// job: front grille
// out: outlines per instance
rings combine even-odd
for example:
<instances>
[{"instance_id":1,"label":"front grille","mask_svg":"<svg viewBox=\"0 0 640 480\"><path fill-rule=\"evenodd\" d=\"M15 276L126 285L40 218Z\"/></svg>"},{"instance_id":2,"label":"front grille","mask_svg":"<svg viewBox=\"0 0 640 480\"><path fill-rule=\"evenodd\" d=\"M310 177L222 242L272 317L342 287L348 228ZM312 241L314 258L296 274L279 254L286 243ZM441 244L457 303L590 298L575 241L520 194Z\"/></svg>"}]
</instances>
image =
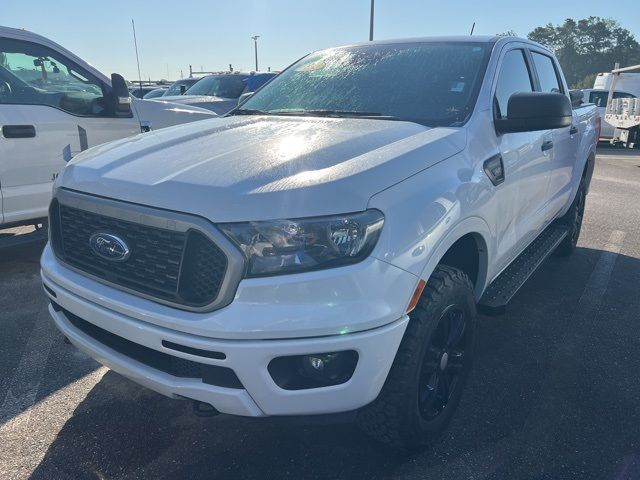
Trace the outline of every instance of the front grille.
<instances>
[{"instance_id":1,"label":"front grille","mask_svg":"<svg viewBox=\"0 0 640 480\"><path fill-rule=\"evenodd\" d=\"M125 356L150 367L176 377L200 379L207 384L228 388L240 389L244 388L234 371L226 367L204 364L177 357L143 346L107 331L83 319L52 302L53 309L63 313L70 323L78 329L98 342Z\"/></svg>"},{"instance_id":2,"label":"front grille","mask_svg":"<svg viewBox=\"0 0 640 480\"><path fill-rule=\"evenodd\" d=\"M52 245L55 252L65 263L105 281L165 301L190 307L201 307L214 302L219 294L227 269L227 258L224 252L207 237L195 229L184 232L159 228L123 220L68 206L54 201L51 210L51 221ZM118 262L103 258L94 252L90 244L91 235L99 232L116 235L126 242L131 255L124 261Z\"/></svg>"}]
</instances>

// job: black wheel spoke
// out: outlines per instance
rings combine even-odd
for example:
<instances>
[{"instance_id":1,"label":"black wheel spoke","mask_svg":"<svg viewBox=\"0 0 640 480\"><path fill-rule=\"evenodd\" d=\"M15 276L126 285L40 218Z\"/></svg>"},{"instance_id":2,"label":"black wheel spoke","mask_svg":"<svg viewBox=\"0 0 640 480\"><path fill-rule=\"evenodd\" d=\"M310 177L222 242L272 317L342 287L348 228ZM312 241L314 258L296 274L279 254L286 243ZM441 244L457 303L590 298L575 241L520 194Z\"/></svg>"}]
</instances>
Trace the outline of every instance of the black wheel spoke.
<instances>
[{"instance_id":1,"label":"black wheel spoke","mask_svg":"<svg viewBox=\"0 0 640 480\"><path fill-rule=\"evenodd\" d=\"M452 328L452 332L449 338L448 347L456 347L460 342L464 336L465 324L462 314L460 313L457 317Z\"/></svg>"},{"instance_id":2,"label":"black wheel spoke","mask_svg":"<svg viewBox=\"0 0 640 480\"><path fill-rule=\"evenodd\" d=\"M422 364L418 394L419 409L423 417L427 420L432 420L440 414L447 406L459 383L458 379L462 372L466 361L465 350L467 321L464 310L456 305L452 305L444 311L435 328L425 352Z\"/></svg>"},{"instance_id":3,"label":"black wheel spoke","mask_svg":"<svg viewBox=\"0 0 640 480\"><path fill-rule=\"evenodd\" d=\"M450 397L451 389L451 380L446 369L440 376L440 380L438 384L438 397L441 410L445 408L447 404Z\"/></svg>"}]
</instances>

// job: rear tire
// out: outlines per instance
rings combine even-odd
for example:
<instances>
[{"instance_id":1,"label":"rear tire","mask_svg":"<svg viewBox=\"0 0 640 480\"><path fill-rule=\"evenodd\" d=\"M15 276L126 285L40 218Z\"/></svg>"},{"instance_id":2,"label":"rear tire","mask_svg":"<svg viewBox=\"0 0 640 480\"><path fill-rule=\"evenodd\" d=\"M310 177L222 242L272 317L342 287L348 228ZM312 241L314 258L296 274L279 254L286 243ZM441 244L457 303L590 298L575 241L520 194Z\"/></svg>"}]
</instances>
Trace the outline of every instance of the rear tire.
<instances>
[{"instance_id":1,"label":"rear tire","mask_svg":"<svg viewBox=\"0 0 640 480\"><path fill-rule=\"evenodd\" d=\"M416 308L410 314L410 320L393 364L383 387L376 400L359 411L357 421L361 429L377 440L399 448L414 449L424 446L437 438L447 426L458 404L471 367L475 338L475 322L476 310L472 284L464 272L448 266L438 266L428 282Z\"/></svg>"},{"instance_id":2,"label":"rear tire","mask_svg":"<svg viewBox=\"0 0 640 480\"><path fill-rule=\"evenodd\" d=\"M581 182L572 205L566 214L558 220L559 224L568 227L569 231L567 235L559 245L554 253L559 256L570 256L575 251L580 234L583 221L586 199L586 183L584 177Z\"/></svg>"}]
</instances>

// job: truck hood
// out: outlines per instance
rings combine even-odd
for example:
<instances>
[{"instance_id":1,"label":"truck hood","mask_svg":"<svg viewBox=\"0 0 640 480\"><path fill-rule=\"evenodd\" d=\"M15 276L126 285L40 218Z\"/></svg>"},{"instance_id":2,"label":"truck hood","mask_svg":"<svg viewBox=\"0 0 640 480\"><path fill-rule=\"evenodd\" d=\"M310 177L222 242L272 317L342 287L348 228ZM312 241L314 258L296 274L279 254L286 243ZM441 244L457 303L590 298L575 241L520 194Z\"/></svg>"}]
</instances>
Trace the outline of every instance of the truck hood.
<instances>
[{"instance_id":1,"label":"truck hood","mask_svg":"<svg viewBox=\"0 0 640 480\"><path fill-rule=\"evenodd\" d=\"M175 96L159 97L153 100L157 101L177 103L190 105L193 104L214 102L219 101L219 102L226 101L237 101L237 99L233 99L214 96L206 95L179 95Z\"/></svg>"},{"instance_id":2,"label":"truck hood","mask_svg":"<svg viewBox=\"0 0 640 480\"><path fill-rule=\"evenodd\" d=\"M135 203L199 215L215 222L225 222L303 217L351 212L364 210L373 195L461 151L466 143L465 130L458 128L430 128L415 123L383 120L266 116L232 116L192 123L143 134L92 148L76 156L59 177L56 186Z\"/></svg>"},{"instance_id":3,"label":"truck hood","mask_svg":"<svg viewBox=\"0 0 640 480\"><path fill-rule=\"evenodd\" d=\"M162 102L170 101L175 104L180 104L194 108L203 108L214 112L219 115L224 115L237 106L238 102L238 98L227 98L215 96L203 95L183 95L179 96L160 97L155 101Z\"/></svg>"},{"instance_id":4,"label":"truck hood","mask_svg":"<svg viewBox=\"0 0 640 480\"><path fill-rule=\"evenodd\" d=\"M148 126L154 130L198 120L209 119L217 117L216 113L208 109L201 108L194 106L190 106L173 102L155 102L150 100L138 99L134 99L132 103L138 115L140 122L143 126Z\"/></svg>"}]
</instances>

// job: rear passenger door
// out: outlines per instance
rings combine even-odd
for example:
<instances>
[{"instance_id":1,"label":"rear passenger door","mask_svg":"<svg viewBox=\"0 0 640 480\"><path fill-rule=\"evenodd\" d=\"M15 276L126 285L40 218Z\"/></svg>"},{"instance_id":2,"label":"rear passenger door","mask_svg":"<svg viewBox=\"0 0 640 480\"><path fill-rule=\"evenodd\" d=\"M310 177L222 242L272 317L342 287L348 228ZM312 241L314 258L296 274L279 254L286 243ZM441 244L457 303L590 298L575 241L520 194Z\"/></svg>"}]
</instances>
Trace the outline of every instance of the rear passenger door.
<instances>
[{"instance_id":1,"label":"rear passenger door","mask_svg":"<svg viewBox=\"0 0 640 480\"><path fill-rule=\"evenodd\" d=\"M546 196L548 203L546 215L546 220L552 220L567 202L571 191L571 182L573 170L575 166L579 140L579 130L574 116L574 123L570 126L553 130L553 147L550 151L551 165L548 192ZM567 96L567 92L561 77L560 72L553 58L547 54L540 51L530 50L532 63L537 75L537 83L536 90L547 93L552 92L561 93Z\"/></svg>"},{"instance_id":2,"label":"rear passenger door","mask_svg":"<svg viewBox=\"0 0 640 480\"><path fill-rule=\"evenodd\" d=\"M499 204L499 213L497 221L499 268L506 266L540 231L544 224L550 163L549 146L552 141L552 131L536 131L498 134L496 139L504 167L505 182L496 189L496 200ZM503 54L494 93L494 118L506 118L509 99L514 93L535 91L535 82L528 55L524 48L513 48Z\"/></svg>"}]
</instances>

